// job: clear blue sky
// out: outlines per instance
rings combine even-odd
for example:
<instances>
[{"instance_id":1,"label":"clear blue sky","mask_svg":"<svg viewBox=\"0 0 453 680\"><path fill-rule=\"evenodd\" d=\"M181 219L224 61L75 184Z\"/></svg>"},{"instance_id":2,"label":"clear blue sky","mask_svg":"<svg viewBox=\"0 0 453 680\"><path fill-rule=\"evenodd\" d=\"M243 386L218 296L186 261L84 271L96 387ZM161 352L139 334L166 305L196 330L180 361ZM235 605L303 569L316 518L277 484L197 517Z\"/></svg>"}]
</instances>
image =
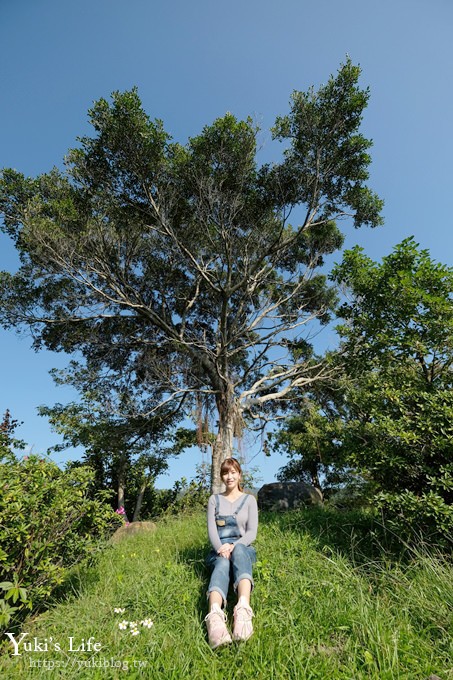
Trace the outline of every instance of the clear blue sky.
<instances>
[{"instance_id":1,"label":"clear blue sky","mask_svg":"<svg viewBox=\"0 0 453 680\"><path fill-rule=\"evenodd\" d=\"M348 230L346 247L359 243L372 258L379 259L410 234L438 260L453 266L453 234L451 220L453 133L453 3L449 0L342 0L279 0L231 0L227 4L210 0L76 0L0 0L1 84L0 129L0 167L12 167L32 176L60 165L67 150L76 145L76 137L90 132L86 113L94 100L136 85L149 116L161 118L174 138L182 142L228 110L240 117L251 115L261 124L264 153L271 145L268 130L277 115L287 112L290 92L325 82L347 55L362 66L362 84L371 87L371 98L362 129L374 142L370 184L385 201L385 226L378 230ZM42 352L35 355L28 339L0 330L0 415L8 407L15 418L25 422L17 433L38 453L59 440L36 412L36 405L68 401L76 395L54 386L47 370L66 363L64 356ZM183 475L190 477L200 456L191 452L172 463L170 475L159 484L166 486ZM270 482L285 460L276 454L267 460L259 453L253 462L261 467L262 480ZM6 236L0 236L0 269L14 271L18 263L15 253ZM320 340L324 346L335 342L329 329ZM59 461L76 454L58 454Z\"/></svg>"}]
</instances>

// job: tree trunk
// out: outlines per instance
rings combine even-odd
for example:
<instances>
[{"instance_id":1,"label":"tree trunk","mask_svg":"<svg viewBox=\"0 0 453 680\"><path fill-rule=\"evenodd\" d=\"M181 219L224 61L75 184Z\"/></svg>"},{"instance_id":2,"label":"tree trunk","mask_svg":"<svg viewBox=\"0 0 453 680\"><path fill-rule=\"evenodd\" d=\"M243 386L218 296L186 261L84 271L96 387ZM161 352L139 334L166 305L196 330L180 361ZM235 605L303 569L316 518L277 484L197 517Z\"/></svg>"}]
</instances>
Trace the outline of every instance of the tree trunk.
<instances>
[{"instance_id":1,"label":"tree trunk","mask_svg":"<svg viewBox=\"0 0 453 680\"><path fill-rule=\"evenodd\" d=\"M121 458L118 465L118 478L117 487L118 499L117 503L118 507L118 510L124 509L124 514L123 516L126 522L129 521L125 512L125 487L126 481L125 460Z\"/></svg>"},{"instance_id":2,"label":"tree trunk","mask_svg":"<svg viewBox=\"0 0 453 680\"><path fill-rule=\"evenodd\" d=\"M134 522L139 521L141 508L145 491L147 486L147 482L146 480L141 484L137 498L135 507L132 521Z\"/></svg>"},{"instance_id":3,"label":"tree trunk","mask_svg":"<svg viewBox=\"0 0 453 680\"><path fill-rule=\"evenodd\" d=\"M311 466L310 467L309 472L312 486L317 490L318 490L322 498L322 500L324 500L324 496L320 482L318 467L319 466L315 463Z\"/></svg>"},{"instance_id":4,"label":"tree trunk","mask_svg":"<svg viewBox=\"0 0 453 680\"><path fill-rule=\"evenodd\" d=\"M227 457L231 457L233 453L233 445L235 414L234 401L229 391L225 394L220 394L216 399L219 418L219 422L218 431L212 454L211 477L211 493L216 494L224 491L224 486L220 476L220 468L222 463Z\"/></svg>"},{"instance_id":5,"label":"tree trunk","mask_svg":"<svg viewBox=\"0 0 453 680\"><path fill-rule=\"evenodd\" d=\"M117 490L118 498L117 504L118 506L118 511L122 508L124 508L125 498L125 490L124 479L125 478L120 475L119 474L118 481L118 492Z\"/></svg>"}]
</instances>

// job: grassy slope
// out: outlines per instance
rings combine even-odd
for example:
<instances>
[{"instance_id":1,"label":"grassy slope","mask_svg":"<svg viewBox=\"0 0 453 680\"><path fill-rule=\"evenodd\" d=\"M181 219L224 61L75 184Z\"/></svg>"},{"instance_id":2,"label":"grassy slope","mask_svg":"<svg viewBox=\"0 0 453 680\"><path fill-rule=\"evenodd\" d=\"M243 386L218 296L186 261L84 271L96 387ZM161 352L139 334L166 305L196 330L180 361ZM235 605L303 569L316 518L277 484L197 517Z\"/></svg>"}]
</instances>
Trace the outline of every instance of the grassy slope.
<instances>
[{"instance_id":1,"label":"grassy slope","mask_svg":"<svg viewBox=\"0 0 453 680\"><path fill-rule=\"evenodd\" d=\"M421 680L434 672L444 680L453 677L451 614L453 610L453 568L444 562L421 558L403 566L389 560L373 560L368 523L348 523L348 516L308 511L283 515L262 515L257 546L256 586L253 598L256 634L246 643L211 651L207 645L203 620L206 613L205 593L207 578L203 562L206 549L205 519L200 515L162 522L154 535L128 539L118 546L107 548L98 565L74 583L74 595L24 627L30 641L35 635L41 644L47 639L49 652L28 652L13 658L9 642L0 665L1 678L63 678L67 679L143 677L155 680L274 679L287 680L305 678L359 680L363 678ZM150 617L155 625L150 629L142 627L137 637L117 627L120 620L141 620ZM92 636L103 646L99 654L66 651L72 635L75 647ZM113 614L114 607L125 607L125 614ZM134 662L146 664L146 669L134 669ZM106 667L91 667L93 658ZM57 641L63 651L51 651Z\"/></svg>"}]
</instances>

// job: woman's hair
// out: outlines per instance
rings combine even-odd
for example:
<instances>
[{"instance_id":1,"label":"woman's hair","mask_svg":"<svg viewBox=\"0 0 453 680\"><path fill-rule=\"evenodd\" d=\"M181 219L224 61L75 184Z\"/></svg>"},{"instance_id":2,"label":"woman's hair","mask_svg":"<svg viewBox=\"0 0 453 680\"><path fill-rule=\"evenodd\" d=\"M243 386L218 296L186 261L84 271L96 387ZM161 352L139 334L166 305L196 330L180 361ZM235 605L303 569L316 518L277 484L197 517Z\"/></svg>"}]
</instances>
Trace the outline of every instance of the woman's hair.
<instances>
[{"instance_id":1,"label":"woman's hair","mask_svg":"<svg viewBox=\"0 0 453 680\"><path fill-rule=\"evenodd\" d=\"M232 457L229 457L224 460L221 465L220 470L220 476L223 477L230 469L234 469L242 478L242 470L238 460ZM240 479L238 486L238 488L241 492L243 490L243 486Z\"/></svg>"}]
</instances>

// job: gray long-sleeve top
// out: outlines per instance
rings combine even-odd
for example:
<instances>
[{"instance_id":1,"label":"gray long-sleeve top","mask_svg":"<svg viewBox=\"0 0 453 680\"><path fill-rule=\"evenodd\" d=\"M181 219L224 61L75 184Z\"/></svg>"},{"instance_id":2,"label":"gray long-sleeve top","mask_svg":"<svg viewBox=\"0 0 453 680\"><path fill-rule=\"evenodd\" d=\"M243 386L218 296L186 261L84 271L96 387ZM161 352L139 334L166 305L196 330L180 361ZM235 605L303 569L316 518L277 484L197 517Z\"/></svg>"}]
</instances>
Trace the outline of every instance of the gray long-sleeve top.
<instances>
[{"instance_id":1,"label":"gray long-sleeve top","mask_svg":"<svg viewBox=\"0 0 453 680\"><path fill-rule=\"evenodd\" d=\"M247 494L248 497L236 518L241 538L234 542L246 545L250 545L256 538L258 525L258 511L256 499L253 495ZM213 548L217 552L222 544L219 537L215 517L216 504L215 495L211 495L208 502L207 519L209 539ZM232 515L243 500L243 494L232 503L220 493L219 498L219 515Z\"/></svg>"}]
</instances>

